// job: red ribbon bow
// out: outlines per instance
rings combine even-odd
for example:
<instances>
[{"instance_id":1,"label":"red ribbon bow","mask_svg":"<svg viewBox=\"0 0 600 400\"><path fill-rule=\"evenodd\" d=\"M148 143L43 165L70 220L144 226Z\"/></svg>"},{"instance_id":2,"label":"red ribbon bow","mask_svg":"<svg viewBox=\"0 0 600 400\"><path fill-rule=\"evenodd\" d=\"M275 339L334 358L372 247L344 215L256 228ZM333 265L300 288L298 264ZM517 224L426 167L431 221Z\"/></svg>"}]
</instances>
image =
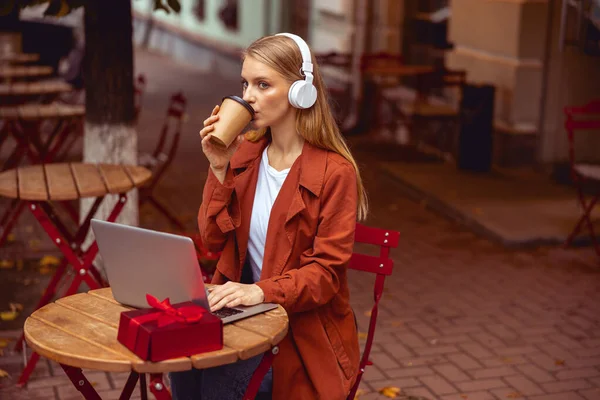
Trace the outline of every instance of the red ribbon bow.
<instances>
[{"instance_id":1,"label":"red ribbon bow","mask_svg":"<svg viewBox=\"0 0 600 400\"><path fill-rule=\"evenodd\" d=\"M146 294L147 303L156 310L162 311L157 319L157 327L163 327L177 322L181 322L191 324L198 322L203 318L205 311L201 306L186 306L175 309L170 303L169 297L161 302L156 298L150 294Z\"/></svg>"}]
</instances>

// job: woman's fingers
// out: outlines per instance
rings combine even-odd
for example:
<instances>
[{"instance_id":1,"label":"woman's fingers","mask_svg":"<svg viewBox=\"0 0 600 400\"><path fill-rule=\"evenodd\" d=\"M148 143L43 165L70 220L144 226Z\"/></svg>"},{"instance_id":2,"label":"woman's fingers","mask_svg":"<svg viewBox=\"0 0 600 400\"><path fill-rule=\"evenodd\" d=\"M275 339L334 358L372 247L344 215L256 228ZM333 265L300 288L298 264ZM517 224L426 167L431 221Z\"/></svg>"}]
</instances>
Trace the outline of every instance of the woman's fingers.
<instances>
[{"instance_id":1,"label":"woman's fingers","mask_svg":"<svg viewBox=\"0 0 600 400\"><path fill-rule=\"evenodd\" d=\"M218 106L217 104L213 109L212 113L210 114L212 115L216 115L218 112L220 108L219 104Z\"/></svg>"},{"instance_id":2,"label":"woman's fingers","mask_svg":"<svg viewBox=\"0 0 600 400\"><path fill-rule=\"evenodd\" d=\"M219 115L212 115L203 121L203 124L206 128L206 126L211 125L219 119Z\"/></svg>"}]
</instances>

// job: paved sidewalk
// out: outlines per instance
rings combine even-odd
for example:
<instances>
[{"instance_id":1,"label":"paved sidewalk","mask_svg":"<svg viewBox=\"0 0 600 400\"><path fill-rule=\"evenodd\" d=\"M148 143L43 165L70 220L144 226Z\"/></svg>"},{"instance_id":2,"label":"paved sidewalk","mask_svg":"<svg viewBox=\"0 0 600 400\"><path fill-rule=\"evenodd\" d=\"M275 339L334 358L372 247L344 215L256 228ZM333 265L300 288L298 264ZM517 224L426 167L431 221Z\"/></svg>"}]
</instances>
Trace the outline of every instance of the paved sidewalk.
<instances>
[{"instance_id":1,"label":"paved sidewalk","mask_svg":"<svg viewBox=\"0 0 600 400\"><path fill-rule=\"evenodd\" d=\"M372 211L367 224L401 231L400 247L391 253L395 261L395 273L387 280L372 356L374 366L367 367L360 400L385 399L377 390L390 386L402 388L404 400L420 398L450 400L524 399L537 400L600 400L600 274L591 248L565 249L546 247L525 250L509 249L479 237L456 223L435 214L407 197L396 181L378 171L371 155L361 153L359 146L354 149L363 168L364 180L370 195ZM216 78L209 73L197 72L155 55L137 52L136 68L146 70L149 80L149 92L144 101L140 131L141 147L149 148L158 133L157 121L162 118L169 91L182 87L190 98L190 113L182 149L172 170L161 184L161 191L169 205L188 218L189 229L194 229L195 212L199 203L206 167L197 142L197 130L213 104L206 82L215 84ZM45 361L40 363L27 389L20 390L13 387L21 368L21 357L5 350L0 365L11 376L0 379L0 400L41 399L64 400L81 398L56 364ZM361 332L365 332L372 300L372 279L352 270L349 276L352 300ZM117 399L126 379L126 375L92 372L88 376L104 399ZM152 209L142 209L142 225L168 230L166 223ZM237 90L237 77L231 81L220 80L224 93ZM15 337L19 331L3 331L0 325L0 338Z\"/></svg>"}]
</instances>

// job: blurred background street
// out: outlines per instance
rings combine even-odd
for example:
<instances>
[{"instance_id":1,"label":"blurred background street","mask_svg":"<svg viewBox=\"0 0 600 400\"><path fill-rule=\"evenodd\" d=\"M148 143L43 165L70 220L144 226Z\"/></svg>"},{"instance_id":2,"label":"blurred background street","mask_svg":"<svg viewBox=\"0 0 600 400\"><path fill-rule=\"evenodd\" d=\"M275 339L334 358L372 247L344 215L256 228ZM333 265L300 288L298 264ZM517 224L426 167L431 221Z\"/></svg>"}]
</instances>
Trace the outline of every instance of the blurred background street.
<instances>
[{"instance_id":1,"label":"blurred background street","mask_svg":"<svg viewBox=\"0 0 600 400\"><path fill-rule=\"evenodd\" d=\"M470 67L474 81L496 85L494 148L487 168L474 158L461 167L458 137L449 149L444 138L428 133L416 144L418 134L391 123L380 124L396 115L388 107L366 119L378 123L354 124L368 113L369 99L361 106L344 101L353 98L356 85L342 86L333 64L329 78L331 94L348 142L359 163L370 199L370 214L365 225L400 231L399 247L391 250L395 271L386 281L371 358L374 364L367 367L357 399L452 400L525 399L538 400L600 400L600 258L585 227L569 246L563 245L583 211L577 197L577 183L570 180L566 135L561 123L554 122L553 134L514 133L539 117L539 112L527 108L531 99L520 96L529 83L517 65L513 84L490 82L484 71L497 65L492 62L486 68ZM144 46L149 1L134 2L133 53L136 110L137 154L151 153L159 138L171 96L181 91L187 99L178 151L152 193L182 225L178 227L148 202L139 206L139 226L160 231L194 233L197 229L196 217L208 168L198 136L203 121L223 96L241 93L239 60L234 53L247 39L205 38L194 45L194 35L171 27L166 16L156 17L150 41ZM41 294L51 278L61 254L31 213L24 212L0 248L0 339L0 399L82 399L58 364L42 358L23 389L16 385L23 368L23 354L12 350L27 317L34 311ZM365 343L373 297L373 277L350 270L351 301L358 320L361 344ZM285 2L291 10L310 10L309 15L300 15L287 28L302 33L300 20L313 14L312 45L325 55L323 21L337 11L333 5L314 9L303 2ZM98 371L84 371L103 399L118 399L128 375ZM572 77L569 104L584 105L600 92L587 92ZM81 162L85 144L79 139L62 161ZM592 139L583 146L587 160L600 161L597 142ZM470 53L460 46L445 57L456 65ZM599 58L589 55L576 69L563 65L563 72L585 71L584 62L597 67ZM545 2L523 1L523 19L539 20L524 12L538 12L536 4ZM386 7L382 5L370 14L369 27L376 37L374 23ZM0 159L9 162L13 149L8 144L0 148ZM514 144L535 137L540 148ZM428 64L417 52L412 52L412 64ZM455 1L457 20L462 14L466 1ZM590 77L589 90L599 87L598 76ZM12 204L2 197L0 210L3 214ZM490 9L473 5L475 11L489 16ZM386 27L405 19L391 15ZM69 221L68 210L57 210L62 219ZM467 39L454 29L454 42ZM593 185L583 189L586 194L596 193ZM598 207L591 207L590 216L598 217ZM510 87L513 104L503 94ZM58 293L66 290L66 280L60 283ZM373 86L364 85L361 93L369 93ZM350 39L331 40L341 46ZM390 39L389 47L403 47ZM9 114L0 114L5 125ZM546 109L560 109L554 102ZM435 16L448 20L442 11ZM486 51L483 38L479 49ZM184 13L191 6L184 1ZM506 122L522 120L507 127ZM132 398L141 398L137 390Z\"/></svg>"}]
</instances>

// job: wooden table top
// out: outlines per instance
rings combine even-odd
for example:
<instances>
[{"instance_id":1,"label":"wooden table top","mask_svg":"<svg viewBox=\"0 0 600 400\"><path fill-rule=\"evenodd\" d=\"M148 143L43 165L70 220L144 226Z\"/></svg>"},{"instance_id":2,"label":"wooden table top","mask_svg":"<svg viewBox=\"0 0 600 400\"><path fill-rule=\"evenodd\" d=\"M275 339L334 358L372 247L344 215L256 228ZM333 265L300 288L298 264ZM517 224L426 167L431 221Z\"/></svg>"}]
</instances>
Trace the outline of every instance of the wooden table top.
<instances>
[{"instance_id":1,"label":"wooden table top","mask_svg":"<svg viewBox=\"0 0 600 400\"><path fill-rule=\"evenodd\" d=\"M16 106L8 106L0 107L0 119L7 120L30 120L50 118L75 118L85 116L85 107L82 105L75 105L56 103L44 104L28 104Z\"/></svg>"},{"instance_id":2,"label":"wooden table top","mask_svg":"<svg viewBox=\"0 0 600 400\"><path fill-rule=\"evenodd\" d=\"M381 65L379 66L372 66L365 69L365 75L374 76L411 76L430 73L434 71L434 69L432 66L424 65Z\"/></svg>"},{"instance_id":3,"label":"wooden table top","mask_svg":"<svg viewBox=\"0 0 600 400\"><path fill-rule=\"evenodd\" d=\"M12 53L8 54L0 54L0 63L21 63L34 62L39 60L39 54L31 53Z\"/></svg>"},{"instance_id":4,"label":"wooden table top","mask_svg":"<svg viewBox=\"0 0 600 400\"><path fill-rule=\"evenodd\" d=\"M288 318L284 309L280 306L276 309L249 318L224 325L224 347L220 350L153 363L142 360L117 341L117 336L120 313L131 309L115 302L110 287L64 297L37 310L26 321L24 327L25 339L32 349L42 356L59 363L75 367L117 372L134 370L140 373L159 373L188 370L192 368L207 368L232 363L240 359L244 360L263 353L281 341L288 332Z\"/></svg>"},{"instance_id":5,"label":"wooden table top","mask_svg":"<svg viewBox=\"0 0 600 400\"><path fill-rule=\"evenodd\" d=\"M51 75L53 70L51 66L20 66L0 65L0 77L5 79L9 78L24 77L35 77Z\"/></svg>"},{"instance_id":6,"label":"wooden table top","mask_svg":"<svg viewBox=\"0 0 600 400\"><path fill-rule=\"evenodd\" d=\"M142 185L151 178L151 171L141 166L105 164L77 163L49 163L20 167L0 173L0 196L24 200L39 201L59 200L58 201L74 200L87 197L99 197L108 194L114 194L123 193Z\"/></svg>"},{"instance_id":7,"label":"wooden table top","mask_svg":"<svg viewBox=\"0 0 600 400\"><path fill-rule=\"evenodd\" d=\"M66 82L54 79L55 80L44 80L29 82L20 82L0 83L0 96L6 96L41 95L55 93L69 92L73 90L73 86Z\"/></svg>"}]
</instances>

